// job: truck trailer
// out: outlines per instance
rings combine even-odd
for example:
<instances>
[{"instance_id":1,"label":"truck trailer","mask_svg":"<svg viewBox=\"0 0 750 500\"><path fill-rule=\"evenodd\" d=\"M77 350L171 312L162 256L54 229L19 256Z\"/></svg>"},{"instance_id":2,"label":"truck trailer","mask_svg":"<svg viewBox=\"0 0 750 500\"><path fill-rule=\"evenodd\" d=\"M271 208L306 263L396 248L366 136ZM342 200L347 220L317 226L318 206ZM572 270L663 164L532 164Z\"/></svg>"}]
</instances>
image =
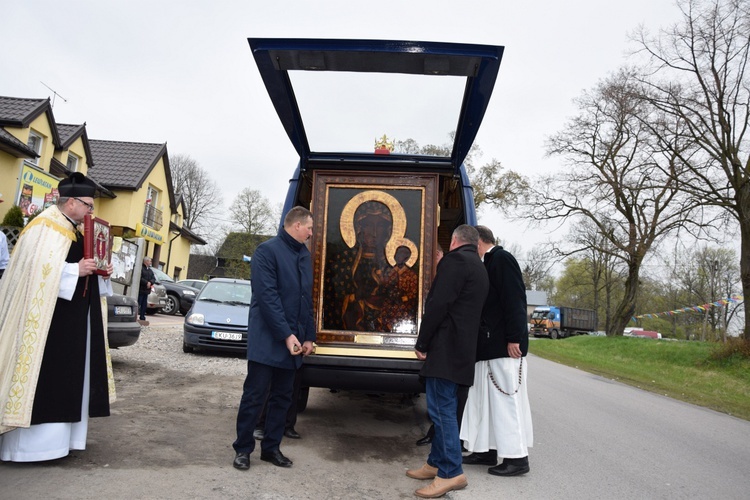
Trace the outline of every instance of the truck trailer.
<instances>
[{"instance_id":1,"label":"truck trailer","mask_svg":"<svg viewBox=\"0 0 750 500\"><path fill-rule=\"evenodd\" d=\"M569 307L545 306L539 306L533 312L531 318L531 324L530 333L536 337L546 336L555 339L568 337L573 335L586 334L596 330L598 325L597 314L595 310L573 308Z\"/></svg>"}]
</instances>

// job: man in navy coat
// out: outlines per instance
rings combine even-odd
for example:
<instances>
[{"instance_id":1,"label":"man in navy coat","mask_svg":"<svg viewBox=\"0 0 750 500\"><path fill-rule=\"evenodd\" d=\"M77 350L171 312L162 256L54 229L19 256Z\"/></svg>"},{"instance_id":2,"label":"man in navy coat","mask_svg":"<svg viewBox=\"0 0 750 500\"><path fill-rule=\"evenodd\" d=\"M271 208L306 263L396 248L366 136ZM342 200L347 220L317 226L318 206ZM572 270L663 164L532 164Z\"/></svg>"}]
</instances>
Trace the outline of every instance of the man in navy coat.
<instances>
[{"instance_id":1,"label":"man in navy coat","mask_svg":"<svg viewBox=\"0 0 750 500\"><path fill-rule=\"evenodd\" d=\"M268 395L264 438L261 442L261 459L282 467L291 467L293 462L283 455L279 448L284 429L286 413L291 403L295 373L302 363L301 357L312 353L315 334L312 304L312 266L310 253L305 244L312 234L313 220L309 210L299 206L291 209L284 218L284 225L277 236L259 245L252 259L252 297L249 314L248 331L248 373L245 381L237 418L237 438L233 444L236 454L232 465L239 470L249 470L249 456L255 448L253 432Z\"/></svg>"},{"instance_id":2,"label":"man in navy coat","mask_svg":"<svg viewBox=\"0 0 750 500\"><path fill-rule=\"evenodd\" d=\"M425 361L420 373L425 379L428 413L435 427L431 450L426 462L421 468L406 471L407 476L417 479L433 479L432 483L415 491L416 496L427 498L436 498L452 490L464 488L468 483L462 469L462 457L456 413L457 409L459 386L470 386L474 379L474 363L482 307L488 292L489 283L486 271L479 257L477 247L479 235L476 229L468 225L460 225L453 232L449 252L440 260L435 277L426 300L425 309L415 347L417 357Z\"/></svg>"}]
</instances>

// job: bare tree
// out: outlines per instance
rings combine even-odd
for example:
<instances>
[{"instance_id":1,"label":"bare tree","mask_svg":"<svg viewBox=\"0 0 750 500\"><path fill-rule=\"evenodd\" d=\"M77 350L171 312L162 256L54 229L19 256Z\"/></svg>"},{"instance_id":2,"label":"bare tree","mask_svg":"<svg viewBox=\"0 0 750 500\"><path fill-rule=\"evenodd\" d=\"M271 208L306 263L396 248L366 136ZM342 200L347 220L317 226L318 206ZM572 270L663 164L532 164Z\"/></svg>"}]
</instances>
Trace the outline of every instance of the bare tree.
<instances>
[{"instance_id":1,"label":"bare tree","mask_svg":"<svg viewBox=\"0 0 750 500\"><path fill-rule=\"evenodd\" d=\"M465 168L474 192L474 204L476 209L488 206L504 210L516 206L520 198L528 187L526 178L514 171L504 170L500 162L493 158L490 162L478 167L475 164L482 155L482 151L477 144L473 144L464 161ZM404 154L417 154L437 156L451 156L452 142L441 145L429 144L421 147L413 138L395 142L395 151ZM449 137L453 139L455 132L450 132Z\"/></svg>"},{"instance_id":2,"label":"bare tree","mask_svg":"<svg viewBox=\"0 0 750 500\"><path fill-rule=\"evenodd\" d=\"M595 224L590 220L584 219L572 229L570 236L574 249L570 253L559 248L558 251L564 255L570 255L581 254L590 265L590 276L594 294L593 308L598 311L604 311L604 325L606 331L611 331L614 302L614 288L621 284L623 279L622 275L617 268L622 265L622 260L615 257L618 252L606 235L608 231L601 231L600 227ZM602 305L602 292L604 296Z\"/></svg>"},{"instance_id":3,"label":"bare tree","mask_svg":"<svg viewBox=\"0 0 750 500\"><path fill-rule=\"evenodd\" d=\"M174 193L178 196L182 196L185 208L184 219L184 225L203 237L211 224L208 220L211 214L215 213L220 204L219 190L215 182L211 179L206 171L189 155L177 154L170 157L170 168Z\"/></svg>"},{"instance_id":4,"label":"bare tree","mask_svg":"<svg viewBox=\"0 0 750 500\"><path fill-rule=\"evenodd\" d=\"M649 250L662 238L685 227L691 221L695 205L679 188L679 182L665 172L679 170L676 154L664 154L641 118L653 114L639 97L640 89L630 72L623 70L604 81L577 100L579 112L562 131L548 140L548 154L562 157L568 168L535 182L527 199L526 212L533 220L571 220L577 223L588 221L596 228L606 244L596 249L620 261L626 270L623 296L616 308L607 334L620 336L635 311L642 263Z\"/></svg>"},{"instance_id":5,"label":"bare tree","mask_svg":"<svg viewBox=\"0 0 750 500\"><path fill-rule=\"evenodd\" d=\"M652 77L642 79L649 86L650 102L664 113L683 125L681 133L696 143L700 153L689 155L673 147L673 152L689 168L681 173L682 188L710 205L719 207L739 224L741 239L740 263L742 287L745 298L750 294L750 144L747 134L750 123L750 71L747 64L750 51L750 4L744 0L679 0L678 5L682 14L679 24L652 36L643 28L633 35L640 48L640 54L647 56L653 66ZM744 338L750 343L750 308L744 308Z\"/></svg>"},{"instance_id":6,"label":"bare tree","mask_svg":"<svg viewBox=\"0 0 750 500\"><path fill-rule=\"evenodd\" d=\"M527 290L540 290L551 291L554 281L551 270L555 263L554 257L548 248L541 246L535 246L527 252L526 252L522 260L521 266L523 278Z\"/></svg>"},{"instance_id":7,"label":"bare tree","mask_svg":"<svg viewBox=\"0 0 750 500\"><path fill-rule=\"evenodd\" d=\"M231 220L240 227L244 233L253 235L274 234L278 220L275 209L271 205L268 199L262 195L261 191L248 188L244 188L237 196L232 203L230 207Z\"/></svg>"}]
</instances>

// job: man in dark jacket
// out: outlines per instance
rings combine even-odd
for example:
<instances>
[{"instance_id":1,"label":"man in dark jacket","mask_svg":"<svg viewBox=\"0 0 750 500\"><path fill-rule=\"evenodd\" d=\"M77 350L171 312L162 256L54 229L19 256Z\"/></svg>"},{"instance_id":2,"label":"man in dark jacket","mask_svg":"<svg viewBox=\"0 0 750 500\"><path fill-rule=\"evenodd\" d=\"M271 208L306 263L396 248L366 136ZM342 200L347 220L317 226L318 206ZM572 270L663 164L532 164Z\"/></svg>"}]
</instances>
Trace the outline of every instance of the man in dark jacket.
<instances>
[{"instance_id":1,"label":"man in dark jacket","mask_svg":"<svg viewBox=\"0 0 750 500\"><path fill-rule=\"evenodd\" d=\"M312 303L312 268L310 252L304 243L311 237L313 224L311 212L303 207L294 207L286 215L283 226L277 236L258 246L252 260L252 294L248 326L248 373L245 381L237 419L237 438L233 445L236 455L232 466L243 471L249 469L249 456L255 448L253 432L267 398L267 411L264 437L261 443L261 459L282 467L291 467L293 462L283 455L279 448L284 429L286 414L291 402L295 374L302 362L300 355L306 356L312 352L315 338Z\"/></svg>"},{"instance_id":2,"label":"man in dark jacket","mask_svg":"<svg viewBox=\"0 0 750 500\"><path fill-rule=\"evenodd\" d=\"M145 256L143 259L143 263L140 277L138 301L139 307L139 319L141 322L145 322L148 303L148 296L151 292L152 286L155 282L155 276L151 268L152 261L151 257Z\"/></svg>"},{"instance_id":3,"label":"man in dark jacket","mask_svg":"<svg viewBox=\"0 0 750 500\"><path fill-rule=\"evenodd\" d=\"M528 337L526 293L521 270L515 258L500 246L494 246L494 236L486 226L476 226L479 233L479 253L489 276L490 288L482 313L482 325L477 346L474 382L470 390L461 427L461 438L467 442L467 449L473 453L464 457L463 464L491 465L487 472L494 475L505 476L524 474L530 470L528 462L528 447L533 446L533 432L527 392L525 360L528 350ZM497 466L498 455L505 459Z\"/></svg>"},{"instance_id":4,"label":"man in dark jacket","mask_svg":"<svg viewBox=\"0 0 750 500\"><path fill-rule=\"evenodd\" d=\"M427 462L420 468L406 471L407 476L417 479L434 479L431 484L414 492L418 496L426 498L439 497L452 490L462 489L468 484L461 465L462 458L457 419L457 393L460 385L469 386L473 380L474 363L481 310L488 290L488 278L477 253L478 233L472 226L462 225L454 230L449 251L441 260L426 300L425 309L415 347L417 357L425 361L420 373L425 379L428 413L435 426L435 433Z\"/></svg>"}]
</instances>

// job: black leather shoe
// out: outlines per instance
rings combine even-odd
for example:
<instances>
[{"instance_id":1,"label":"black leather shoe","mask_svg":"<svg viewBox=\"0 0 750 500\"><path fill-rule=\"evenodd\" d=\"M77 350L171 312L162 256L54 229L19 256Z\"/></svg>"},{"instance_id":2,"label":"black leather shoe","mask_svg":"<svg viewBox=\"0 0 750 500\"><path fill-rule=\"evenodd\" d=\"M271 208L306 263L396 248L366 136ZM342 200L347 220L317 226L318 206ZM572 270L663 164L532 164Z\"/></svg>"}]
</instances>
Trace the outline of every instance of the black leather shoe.
<instances>
[{"instance_id":1,"label":"black leather shoe","mask_svg":"<svg viewBox=\"0 0 750 500\"><path fill-rule=\"evenodd\" d=\"M293 462L282 454L280 450L275 450L273 451L261 452L260 459L271 463L276 466L281 467L287 468L292 466Z\"/></svg>"},{"instance_id":2,"label":"black leather shoe","mask_svg":"<svg viewBox=\"0 0 750 500\"><path fill-rule=\"evenodd\" d=\"M265 433L263 429L255 429L253 433L253 436L255 440L257 440L261 441L265 438Z\"/></svg>"},{"instance_id":3,"label":"black leather shoe","mask_svg":"<svg viewBox=\"0 0 750 500\"><path fill-rule=\"evenodd\" d=\"M293 428L286 428L284 432L284 436L288 438L295 439L300 439L301 435Z\"/></svg>"},{"instance_id":4,"label":"black leather shoe","mask_svg":"<svg viewBox=\"0 0 750 500\"><path fill-rule=\"evenodd\" d=\"M428 434L421 438L416 441L416 445L419 446L424 446L430 444L431 444L433 438L432 436Z\"/></svg>"},{"instance_id":5,"label":"black leather shoe","mask_svg":"<svg viewBox=\"0 0 750 500\"><path fill-rule=\"evenodd\" d=\"M491 450L487 452L476 453L472 453L463 457L462 463L468 465L486 465L495 466L497 463L497 453L495 450Z\"/></svg>"},{"instance_id":6,"label":"black leather shoe","mask_svg":"<svg viewBox=\"0 0 750 500\"><path fill-rule=\"evenodd\" d=\"M488 473L497 476L514 476L528 473L530 469L528 461L528 457L517 459L504 459L503 463L494 467L488 468Z\"/></svg>"},{"instance_id":7,"label":"black leather shoe","mask_svg":"<svg viewBox=\"0 0 750 500\"><path fill-rule=\"evenodd\" d=\"M419 446L423 446L431 443L433 439L435 431L434 424L432 424L425 435L425 436L416 441L416 445Z\"/></svg>"},{"instance_id":8,"label":"black leather shoe","mask_svg":"<svg viewBox=\"0 0 750 500\"><path fill-rule=\"evenodd\" d=\"M237 452L233 462L233 467L240 470L248 470L250 466L249 461L249 453Z\"/></svg>"}]
</instances>

